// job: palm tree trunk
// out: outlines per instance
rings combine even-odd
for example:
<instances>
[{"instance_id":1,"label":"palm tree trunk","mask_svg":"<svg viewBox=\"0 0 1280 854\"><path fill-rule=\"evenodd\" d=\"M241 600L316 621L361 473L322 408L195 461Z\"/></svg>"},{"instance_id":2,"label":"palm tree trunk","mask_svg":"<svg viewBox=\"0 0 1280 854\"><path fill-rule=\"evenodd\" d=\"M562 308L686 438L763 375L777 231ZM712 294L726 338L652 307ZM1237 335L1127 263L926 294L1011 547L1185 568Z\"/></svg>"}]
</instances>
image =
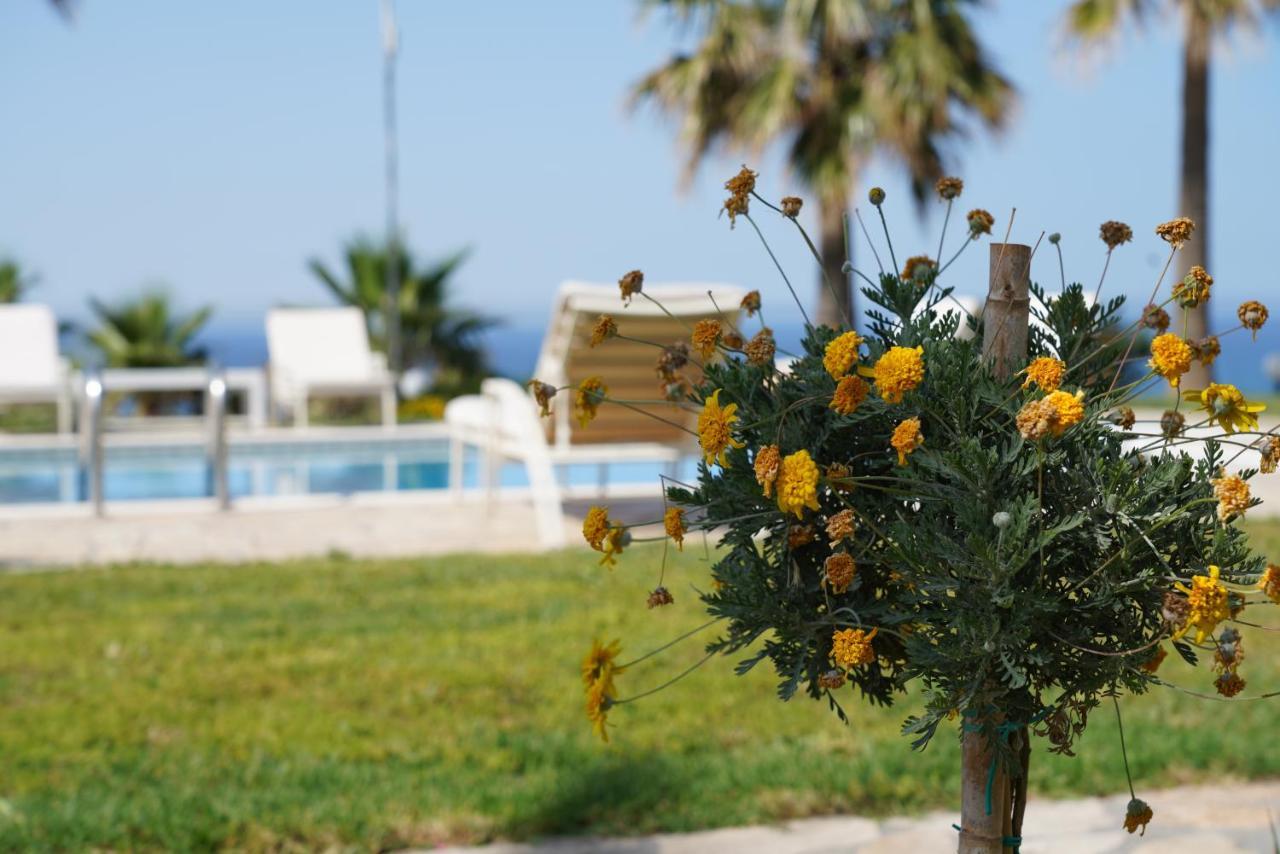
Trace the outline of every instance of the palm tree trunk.
<instances>
[{"instance_id":1,"label":"palm tree trunk","mask_svg":"<svg viewBox=\"0 0 1280 854\"><path fill-rule=\"evenodd\" d=\"M1196 264L1208 269L1208 157L1209 135L1208 120L1209 80L1211 56L1211 23L1191 7L1187 13L1184 57L1183 117L1179 207L1178 214L1188 216L1196 223L1196 235L1181 251L1182 271ZM1190 339L1201 338L1208 334L1208 309L1204 304L1184 311L1185 336ZM1196 362L1183 380L1191 388L1203 388L1212 380L1212 370Z\"/></svg>"},{"instance_id":2,"label":"palm tree trunk","mask_svg":"<svg viewBox=\"0 0 1280 854\"><path fill-rule=\"evenodd\" d=\"M836 328L852 325L853 294L850 284L850 274L845 273L846 250L844 230L844 220L849 204L849 193L842 189L838 191L819 194L820 244L821 266L819 282L819 296L816 322Z\"/></svg>"}]
</instances>

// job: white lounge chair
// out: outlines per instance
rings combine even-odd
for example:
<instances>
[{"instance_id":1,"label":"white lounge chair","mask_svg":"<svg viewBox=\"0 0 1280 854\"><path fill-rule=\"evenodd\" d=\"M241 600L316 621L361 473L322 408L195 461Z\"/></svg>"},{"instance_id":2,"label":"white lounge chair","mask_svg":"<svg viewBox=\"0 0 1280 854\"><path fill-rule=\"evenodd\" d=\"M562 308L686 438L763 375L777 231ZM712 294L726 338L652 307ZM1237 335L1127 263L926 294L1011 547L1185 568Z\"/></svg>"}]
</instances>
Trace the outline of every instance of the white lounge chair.
<instances>
[{"instance_id":1,"label":"white lounge chair","mask_svg":"<svg viewBox=\"0 0 1280 854\"><path fill-rule=\"evenodd\" d=\"M383 354L375 352L370 347L364 316L357 308L272 309L266 319L271 399L275 410L291 413L295 424L306 427L308 423L308 401L314 397L377 396L380 401L381 419L384 427L393 428L396 422L396 402L393 377L388 370Z\"/></svg>"},{"instance_id":2,"label":"white lounge chair","mask_svg":"<svg viewBox=\"0 0 1280 854\"><path fill-rule=\"evenodd\" d=\"M56 407L58 433L65 433L71 430L72 404L68 363L59 353L57 319L49 307L37 304L0 304L0 403L53 403Z\"/></svg>"},{"instance_id":3,"label":"white lounge chair","mask_svg":"<svg viewBox=\"0 0 1280 854\"><path fill-rule=\"evenodd\" d=\"M564 544L563 491L555 470L571 465L598 465L597 494L605 494L609 463L660 463L672 474L678 461L696 450L692 437L681 429L625 407L605 404L589 427L580 429L571 416L573 392L563 391L555 399L552 419L540 419L535 402L525 388L505 378L485 380L480 395L457 398L447 405L444 418L453 430L454 444L452 466L457 489L463 444L481 448L482 484L491 495L503 460L521 461L527 471L542 544L550 549ZM628 307L621 304L617 287L570 282L560 288L534 376L557 387L574 386L590 375L602 375L612 397L623 400L656 400L661 392L655 368L660 351L652 346L615 338L595 348L588 347L592 328L600 314L613 314L623 335L664 345L689 338L689 327L699 319L714 317L736 324L745 290L730 285L648 285L645 290L661 302L670 316L646 299L636 297ZM639 406L669 421L682 419L692 428L697 416L663 403ZM645 486L656 495L657 483Z\"/></svg>"}]
</instances>

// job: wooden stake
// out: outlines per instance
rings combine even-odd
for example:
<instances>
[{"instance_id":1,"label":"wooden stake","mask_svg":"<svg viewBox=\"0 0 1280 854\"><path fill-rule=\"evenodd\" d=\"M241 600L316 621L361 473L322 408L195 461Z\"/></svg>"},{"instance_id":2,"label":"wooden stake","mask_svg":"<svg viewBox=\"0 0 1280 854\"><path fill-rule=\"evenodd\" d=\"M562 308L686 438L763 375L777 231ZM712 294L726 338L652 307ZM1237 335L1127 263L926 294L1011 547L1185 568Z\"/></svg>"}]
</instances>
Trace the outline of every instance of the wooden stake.
<instances>
[{"instance_id":1,"label":"wooden stake","mask_svg":"<svg viewBox=\"0 0 1280 854\"><path fill-rule=\"evenodd\" d=\"M1014 816L1014 783L996 759L992 745L981 733L966 729L962 736L961 829L958 846L958 854L1000 854L1004 851L1003 838L1020 831L1021 815ZM997 377L1006 379L1025 365L1028 345L1030 246L994 243L990 246L989 291L983 312L984 328L983 356ZM981 719L975 716L968 721L968 726L976 727ZM998 722L1000 718L999 710L989 710L989 714ZM991 793L988 810L988 785Z\"/></svg>"},{"instance_id":2,"label":"wooden stake","mask_svg":"<svg viewBox=\"0 0 1280 854\"><path fill-rule=\"evenodd\" d=\"M1029 311L1029 272L1031 249L1027 245L992 243L990 247L989 291L983 313L985 335L983 343L983 357L991 363L993 373L1003 380L1024 366L1027 354Z\"/></svg>"}]
</instances>

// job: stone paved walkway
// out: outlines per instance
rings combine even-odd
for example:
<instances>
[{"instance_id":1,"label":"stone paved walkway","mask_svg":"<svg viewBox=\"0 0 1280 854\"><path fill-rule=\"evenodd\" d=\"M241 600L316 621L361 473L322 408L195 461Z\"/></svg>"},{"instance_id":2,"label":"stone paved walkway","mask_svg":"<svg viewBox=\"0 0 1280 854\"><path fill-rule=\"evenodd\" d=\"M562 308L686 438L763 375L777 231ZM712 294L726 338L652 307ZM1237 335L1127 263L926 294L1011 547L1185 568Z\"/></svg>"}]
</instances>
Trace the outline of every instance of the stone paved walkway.
<instances>
[{"instance_id":1,"label":"stone paved walkway","mask_svg":"<svg viewBox=\"0 0 1280 854\"><path fill-rule=\"evenodd\" d=\"M1033 799L1028 806L1023 854L1102 854L1106 852L1143 852L1147 854L1223 854L1276 851L1270 823L1280 832L1280 782L1191 787L1139 793L1152 807L1156 815L1145 836L1129 835L1121 827L1128 795L1061 801ZM835 817L800 820L777 825L622 839L585 838L549 840L536 844L498 844L484 847L437 849L434 854L723 854L836 854L842 852L878 854L955 851L957 839L951 825L958 817L945 811L916 818L896 818L880 821L854 817Z\"/></svg>"}]
</instances>

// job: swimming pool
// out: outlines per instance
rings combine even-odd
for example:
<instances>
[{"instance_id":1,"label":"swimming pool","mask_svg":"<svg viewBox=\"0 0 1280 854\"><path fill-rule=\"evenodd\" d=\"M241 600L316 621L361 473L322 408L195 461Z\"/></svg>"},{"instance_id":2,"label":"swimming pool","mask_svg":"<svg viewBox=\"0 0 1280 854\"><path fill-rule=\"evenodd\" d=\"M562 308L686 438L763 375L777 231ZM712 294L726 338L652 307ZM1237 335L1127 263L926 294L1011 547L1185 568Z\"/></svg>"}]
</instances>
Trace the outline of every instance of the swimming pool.
<instances>
[{"instance_id":1,"label":"swimming pool","mask_svg":"<svg viewBox=\"0 0 1280 854\"><path fill-rule=\"evenodd\" d=\"M230 498L405 492L447 489L450 485L450 442L448 430L439 425L422 425L389 432L374 428L336 428L262 435L231 435L228 446L227 481ZM104 443L103 496L106 502L191 499L213 495L213 478L199 434L167 438L122 434L109 435ZM89 495L89 478L74 437L44 437L0 446L0 506L86 503ZM560 472L564 485L587 486L600 481L658 484L660 466L642 463L613 463L602 469L597 465L574 465ZM479 488L484 477L480 453L468 445L459 454L458 488ZM527 487L528 479L522 464L502 464L496 478L498 487Z\"/></svg>"}]
</instances>

